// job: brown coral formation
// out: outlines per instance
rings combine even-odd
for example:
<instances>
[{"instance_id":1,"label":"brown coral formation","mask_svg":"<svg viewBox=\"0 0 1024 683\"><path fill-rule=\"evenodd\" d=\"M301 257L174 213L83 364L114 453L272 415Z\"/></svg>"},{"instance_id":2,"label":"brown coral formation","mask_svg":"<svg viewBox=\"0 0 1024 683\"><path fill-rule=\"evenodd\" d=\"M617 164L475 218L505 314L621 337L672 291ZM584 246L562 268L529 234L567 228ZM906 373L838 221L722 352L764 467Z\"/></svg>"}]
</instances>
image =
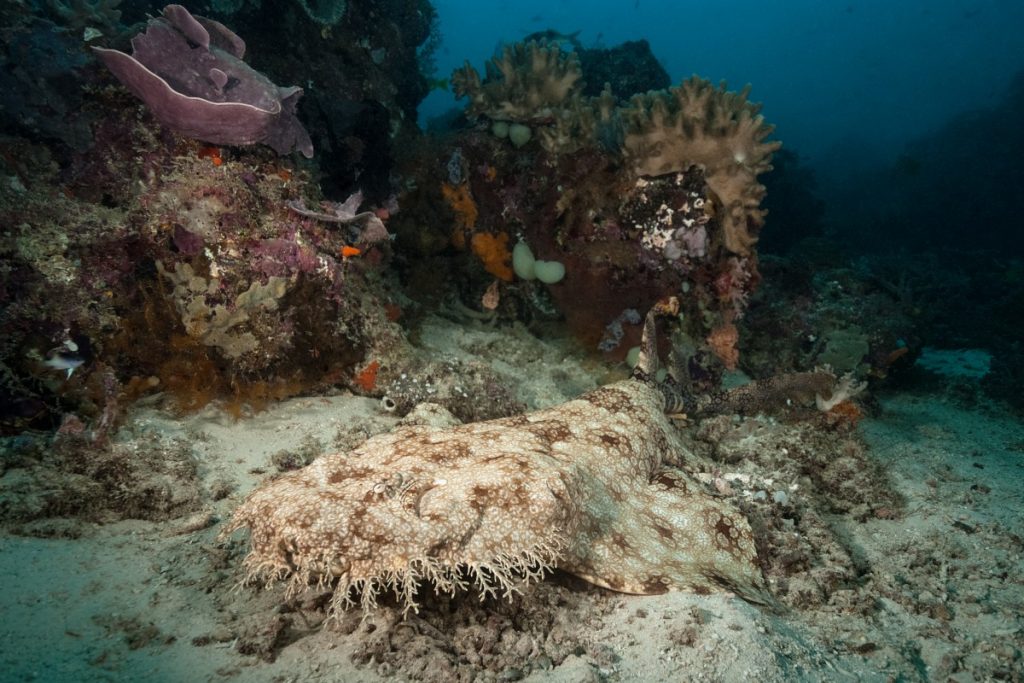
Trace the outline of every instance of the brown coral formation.
<instances>
[{"instance_id":1,"label":"brown coral formation","mask_svg":"<svg viewBox=\"0 0 1024 683\"><path fill-rule=\"evenodd\" d=\"M496 56L486 64L486 78L482 81L479 74L468 62L454 72L451 79L453 90L457 97L469 97L469 113L475 116L483 115L497 121L532 122L537 121L550 122L561 107L582 89L579 60L575 53L563 53L557 45L534 41L506 46L501 56Z\"/></svg>"},{"instance_id":2,"label":"brown coral formation","mask_svg":"<svg viewBox=\"0 0 1024 683\"><path fill-rule=\"evenodd\" d=\"M289 285L287 278L271 276L266 283L253 282L227 304L207 305L207 298L215 296L223 287L220 278L212 276L208 279L198 275L188 263L180 263L176 271L168 272L158 260L156 266L158 272L169 281L171 288L170 296L179 314L186 333L204 345L217 348L225 357L233 360L261 349L261 341L249 330L238 331L253 317L276 310Z\"/></svg>"},{"instance_id":3,"label":"brown coral formation","mask_svg":"<svg viewBox=\"0 0 1024 683\"><path fill-rule=\"evenodd\" d=\"M756 231L763 223L765 212L759 207L766 190L757 180L757 176L771 169L771 155L782 143L765 141L773 129L759 113L760 105L748 102L749 85L739 93L727 92L724 83L715 88L708 80L692 77L670 90L634 97L622 113L625 124L623 152L636 174L652 176L684 171L694 165L704 168L708 186L719 201L726 246L733 253L747 256L756 240Z\"/></svg>"}]
</instances>

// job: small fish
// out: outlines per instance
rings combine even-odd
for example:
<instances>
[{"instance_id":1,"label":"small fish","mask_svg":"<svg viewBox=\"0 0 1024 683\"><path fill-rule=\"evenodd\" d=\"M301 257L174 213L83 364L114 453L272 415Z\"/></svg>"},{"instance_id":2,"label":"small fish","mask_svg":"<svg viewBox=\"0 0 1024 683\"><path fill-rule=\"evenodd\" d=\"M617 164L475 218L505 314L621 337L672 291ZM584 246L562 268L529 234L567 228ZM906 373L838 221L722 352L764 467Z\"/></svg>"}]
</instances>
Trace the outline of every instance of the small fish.
<instances>
[{"instance_id":1,"label":"small fish","mask_svg":"<svg viewBox=\"0 0 1024 683\"><path fill-rule=\"evenodd\" d=\"M340 249L340 253L343 259L347 260L349 258L360 255L362 252L362 250L356 247L346 245Z\"/></svg>"},{"instance_id":2,"label":"small fish","mask_svg":"<svg viewBox=\"0 0 1024 683\"><path fill-rule=\"evenodd\" d=\"M437 78L435 79L428 79L428 84L430 91L440 90L447 92L449 91L449 82L447 78Z\"/></svg>"},{"instance_id":3,"label":"small fish","mask_svg":"<svg viewBox=\"0 0 1024 683\"><path fill-rule=\"evenodd\" d=\"M66 379L70 379L75 369L83 365L86 361L84 356L88 354L86 349L86 354L80 353L79 345L74 340L67 338L61 345L49 351L43 363L49 369L67 371Z\"/></svg>"},{"instance_id":4,"label":"small fish","mask_svg":"<svg viewBox=\"0 0 1024 683\"><path fill-rule=\"evenodd\" d=\"M84 364L84 359L70 353L65 353L59 352L52 355L42 363L53 370L66 370L66 379L70 379L75 369Z\"/></svg>"},{"instance_id":5,"label":"small fish","mask_svg":"<svg viewBox=\"0 0 1024 683\"><path fill-rule=\"evenodd\" d=\"M221 155L220 148L215 146L203 146L197 153L197 158L209 158L215 166L220 166L223 162Z\"/></svg>"}]
</instances>

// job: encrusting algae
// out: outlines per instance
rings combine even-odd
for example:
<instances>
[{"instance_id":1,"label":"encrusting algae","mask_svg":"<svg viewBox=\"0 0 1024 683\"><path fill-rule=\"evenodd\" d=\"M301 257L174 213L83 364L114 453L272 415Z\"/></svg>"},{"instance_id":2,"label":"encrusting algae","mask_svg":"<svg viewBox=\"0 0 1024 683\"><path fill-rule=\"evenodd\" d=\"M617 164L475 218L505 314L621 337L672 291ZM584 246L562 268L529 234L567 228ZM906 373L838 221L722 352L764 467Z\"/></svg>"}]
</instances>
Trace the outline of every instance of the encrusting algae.
<instances>
[{"instance_id":1,"label":"encrusting algae","mask_svg":"<svg viewBox=\"0 0 1024 683\"><path fill-rule=\"evenodd\" d=\"M675 590L705 592L727 589L757 603L772 603L758 565L754 540L747 519L735 508L686 473L686 451L666 413L666 387L653 381L657 368L654 313L646 321L643 359L634 378L607 385L559 406L528 414L453 427L409 426L372 438L351 452L326 455L304 469L285 474L252 493L238 509L223 535L245 527L251 531L251 552L246 561L251 576L272 580L291 576L291 590L298 593L311 583L336 586L332 604L334 610L356 604L372 610L381 594L392 590L405 609L417 610L416 595L421 583L430 582L436 591L452 594L475 583L482 596L515 593L520 585L557 567L595 584L625 593L652 594Z\"/></svg>"}]
</instances>

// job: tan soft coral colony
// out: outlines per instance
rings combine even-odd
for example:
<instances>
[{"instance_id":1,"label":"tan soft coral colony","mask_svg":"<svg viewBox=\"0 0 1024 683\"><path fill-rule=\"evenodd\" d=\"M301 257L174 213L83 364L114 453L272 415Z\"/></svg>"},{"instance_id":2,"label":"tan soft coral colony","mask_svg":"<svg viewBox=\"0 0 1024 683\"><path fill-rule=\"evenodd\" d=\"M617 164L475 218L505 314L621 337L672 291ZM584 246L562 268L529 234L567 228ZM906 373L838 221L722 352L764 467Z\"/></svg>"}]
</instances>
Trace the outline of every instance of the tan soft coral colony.
<instances>
[{"instance_id":1,"label":"tan soft coral colony","mask_svg":"<svg viewBox=\"0 0 1024 683\"><path fill-rule=\"evenodd\" d=\"M685 171L690 165L698 165L705 170L708 186L720 202L725 246L734 254L747 255L757 239L755 230L763 224L765 212L760 206L766 190L757 180L758 175L769 170L772 155L781 145L779 141L765 142L773 130L759 113L760 106L748 101L749 85L740 93L727 92L724 83L718 87L703 79L693 77L668 90L635 96L623 112L625 122L624 153L636 174L652 176Z\"/></svg>"},{"instance_id":2,"label":"tan soft coral colony","mask_svg":"<svg viewBox=\"0 0 1024 683\"><path fill-rule=\"evenodd\" d=\"M479 74L468 62L452 74L452 86L457 97L469 97L469 114L474 115L485 115L493 120L528 122L553 119L556 111L581 92L582 86L579 59L575 53L565 54L556 46L531 41L506 46L501 55L494 58L486 64L487 81L481 81Z\"/></svg>"},{"instance_id":3,"label":"tan soft coral colony","mask_svg":"<svg viewBox=\"0 0 1024 683\"><path fill-rule=\"evenodd\" d=\"M680 589L704 592L728 588L757 603L770 601L758 566L753 538L744 515L685 473L685 450L663 410L667 401L662 387L646 379L656 371L653 314L645 327L645 351L640 377L605 386L557 407L514 417L445 428L412 425L370 439L354 451L324 456L304 469L284 475L254 492L239 508L224 533L248 527L253 549L246 562L253 575L273 578L292 577L292 589L300 591L312 581L336 585L333 604L336 609L358 601L365 610L375 607L380 593L392 591L406 608L414 608L419 585L430 582L437 591L451 593L475 583L483 595L514 592L518 584L556 566L598 585L627 593L650 594Z\"/></svg>"},{"instance_id":4,"label":"tan soft coral colony","mask_svg":"<svg viewBox=\"0 0 1024 683\"><path fill-rule=\"evenodd\" d=\"M684 172L694 165L702 169L720 215L724 247L736 255L749 256L766 215L760 205L766 191L756 178L771 169L771 156L782 143L766 140L773 130L760 115L760 105L749 101L750 86L737 93L695 76L669 89L634 96L620 105L607 85L599 97L584 97L580 62L575 52L563 53L558 46L535 42L514 44L488 62L485 80L469 63L452 74L453 93L469 99L468 114L498 121L512 121L532 124L543 147L552 154L571 153L585 145L613 147L630 173L637 178Z\"/></svg>"}]
</instances>

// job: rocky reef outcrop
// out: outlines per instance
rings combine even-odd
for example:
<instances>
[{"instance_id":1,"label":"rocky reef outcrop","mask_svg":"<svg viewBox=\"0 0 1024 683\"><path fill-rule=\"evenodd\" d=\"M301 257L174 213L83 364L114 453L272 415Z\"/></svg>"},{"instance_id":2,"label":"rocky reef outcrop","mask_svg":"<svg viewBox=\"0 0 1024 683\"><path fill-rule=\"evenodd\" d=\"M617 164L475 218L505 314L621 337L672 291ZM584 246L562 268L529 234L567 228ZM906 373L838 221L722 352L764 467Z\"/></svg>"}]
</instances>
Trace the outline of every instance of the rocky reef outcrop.
<instances>
[{"instance_id":1,"label":"rocky reef outcrop","mask_svg":"<svg viewBox=\"0 0 1024 683\"><path fill-rule=\"evenodd\" d=\"M586 347L620 356L637 340L641 313L662 298L680 293L686 330L695 346L709 348L729 365L733 350L725 342L759 281L755 244L766 212L760 207L765 190L759 181L780 143L767 140L772 131L748 97L749 88L737 93L696 77L661 91L642 94L616 93L608 86L592 97L584 93L594 88L576 51L565 52L558 42L533 41L508 46L487 64L483 76L470 64L456 70L451 79L455 94L467 100L467 126L425 149L416 161L417 189L404 198L411 210L441 203L449 210L432 224L428 238L400 220L395 223L399 243L432 256L454 247L471 255L481 266L471 301L492 287L491 302L539 315L562 314ZM536 259L564 265L564 277L550 285L512 277L513 247L522 243ZM607 76L609 64L583 52L598 75Z\"/></svg>"}]
</instances>

